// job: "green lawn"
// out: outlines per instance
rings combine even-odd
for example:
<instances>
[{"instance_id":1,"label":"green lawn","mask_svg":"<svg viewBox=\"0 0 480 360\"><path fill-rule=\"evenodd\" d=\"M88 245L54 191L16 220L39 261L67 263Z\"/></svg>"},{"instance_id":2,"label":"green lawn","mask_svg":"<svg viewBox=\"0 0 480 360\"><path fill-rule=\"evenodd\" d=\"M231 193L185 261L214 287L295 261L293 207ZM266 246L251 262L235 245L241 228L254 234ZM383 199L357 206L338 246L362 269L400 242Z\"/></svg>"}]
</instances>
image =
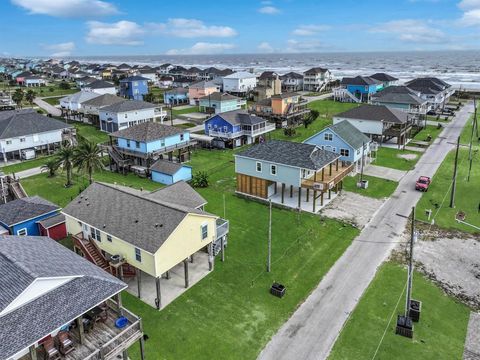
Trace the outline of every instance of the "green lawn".
<instances>
[{"instance_id":1,"label":"green lawn","mask_svg":"<svg viewBox=\"0 0 480 360\"><path fill-rule=\"evenodd\" d=\"M64 97L65 96L54 96L56 97L51 97L43 99L43 100L49 104L54 106L59 105L60 101L60 99Z\"/></svg>"},{"instance_id":2,"label":"green lawn","mask_svg":"<svg viewBox=\"0 0 480 360\"><path fill-rule=\"evenodd\" d=\"M191 107L183 109L178 109L177 111L174 107L172 111L174 116L196 112L199 112L199 107L197 106L191 106Z\"/></svg>"},{"instance_id":3,"label":"green lawn","mask_svg":"<svg viewBox=\"0 0 480 360\"><path fill-rule=\"evenodd\" d=\"M427 125L427 127L423 129L416 134L413 139L419 141L427 141L428 136L432 136L431 137L430 143L432 143L438 136L442 131L443 127L438 129L437 126L429 125Z\"/></svg>"},{"instance_id":4,"label":"green lawn","mask_svg":"<svg viewBox=\"0 0 480 360\"><path fill-rule=\"evenodd\" d=\"M99 143L108 142L109 138L108 134L104 132L99 130L99 129L92 125L73 121L68 121L69 124L74 126L77 130L77 134L86 139L94 142Z\"/></svg>"},{"instance_id":5,"label":"green lawn","mask_svg":"<svg viewBox=\"0 0 480 360\"><path fill-rule=\"evenodd\" d=\"M321 117L329 118L330 119L337 114L359 106L358 104L354 103L344 103L331 100L318 100L307 104L310 109L319 111Z\"/></svg>"},{"instance_id":6,"label":"green lawn","mask_svg":"<svg viewBox=\"0 0 480 360\"><path fill-rule=\"evenodd\" d=\"M386 327L386 333L375 359L420 359L424 360L449 359L462 359L464 344L470 311L467 307L444 294L438 287L419 273L414 273L413 298L422 301L422 310L420 322L414 324L414 336L413 340L395 334L396 315L404 312L405 292L401 297L398 308L394 311L397 302L406 282L406 269L394 263L385 263L379 270L375 278L365 293L343 329L328 360L354 360L372 359ZM387 325L393 311L395 315L391 323Z\"/></svg>"},{"instance_id":7,"label":"green lawn","mask_svg":"<svg viewBox=\"0 0 480 360\"><path fill-rule=\"evenodd\" d=\"M344 190L354 192L366 196L380 199L390 197L395 190L398 184L397 182L376 177L364 175L363 178L364 180L368 180L368 188L366 189L357 188L356 183L360 178L359 174L358 176L347 176L343 181L344 186Z\"/></svg>"},{"instance_id":8,"label":"green lawn","mask_svg":"<svg viewBox=\"0 0 480 360\"><path fill-rule=\"evenodd\" d=\"M400 150L393 148L381 147L377 152L377 156L374 165L382 166L406 171L413 169L416 163L422 154L421 153L405 150ZM404 155L417 156L413 159L406 159L399 156Z\"/></svg>"},{"instance_id":9,"label":"green lawn","mask_svg":"<svg viewBox=\"0 0 480 360\"><path fill-rule=\"evenodd\" d=\"M23 161L19 163L5 166L1 167L1 171L2 171L6 174L18 173L18 172L34 168L41 166L46 163L46 161L52 156L42 156L32 160Z\"/></svg>"},{"instance_id":10,"label":"green lawn","mask_svg":"<svg viewBox=\"0 0 480 360\"><path fill-rule=\"evenodd\" d=\"M440 116L434 115L426 115L427 120L431 121L440 122L449 122L452 118L451 116L441 115Z\"/></svg>"}]
</instances>

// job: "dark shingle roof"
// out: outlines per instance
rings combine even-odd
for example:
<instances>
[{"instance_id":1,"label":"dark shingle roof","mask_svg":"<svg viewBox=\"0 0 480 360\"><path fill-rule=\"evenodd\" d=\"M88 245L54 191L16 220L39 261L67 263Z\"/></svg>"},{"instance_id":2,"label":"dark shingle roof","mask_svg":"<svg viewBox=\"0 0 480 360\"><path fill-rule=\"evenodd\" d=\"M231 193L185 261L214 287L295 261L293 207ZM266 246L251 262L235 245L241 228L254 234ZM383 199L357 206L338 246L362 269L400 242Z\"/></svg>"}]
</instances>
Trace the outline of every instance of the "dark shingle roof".
<instances>
[{"instance_id":1,"label":"dark shingle roof","mask_svg":"<svg viewBox=\"0 0 480 360\"><path fill-rule=\"evenodd\" d=\"M115 103L111 105L105 106L100 109L103 111L116 113L120 112L124 112L140 110L147 109L153 109L157 107L157 105L139 100L123 100L125 101Z\"/></svg>"},{"instance_id":2,"label":"dark shingle roof","mask_svg":"<svg viewBox=\"0 0 480 360\"><path fill-rule=\"evenodd\" d=\"M39 294L28 302L15 309L7 310L0 318L0 339L0 353L7 358L36 342L60 327L66 324L100 303L126 288L126 284L106 272L48 237L18 236L0 236L0 267L3 273L0 279L0 311L4 310L26 289L37 279L65 277L72 278L65 283L43 294Z\"/></svg>"},{"instance_id":3,"label":"dark shingle roof","mask_svg":"<svg viewBox=\"0 0 480 360\"><path fill-rule=\"evenodd\" d=\"M370 78L372 78L382 82L386 82L397 81L398 79L386 73L376 73L370 76Z\"/></svg>"},{"instance_id":4,"label":"dark shingle roof","mask_svg":"<svg viewBox=\"0 0 480 360\"><path fill-rule=\"evenodd\" d=\"M372 96L372 101L376 101L384 103L394 103L405 104L420 105L426 103L427 101L419 97L415 91L405 86L391 86L386 88Z\"/></svg>"},{"instance_id":5,"label":"dark shingle roof","mask_svg":"<svg viewBox=\"0 0 480 360\"><path fill-rule=\"evenodd\" d=\"M420 78L414 79L406 83L405 85L413 90L418 91L424 94L436 94L452 86L451 85L437 78L431 77L427 77L425 78Z\"/></svg>"},{"instance_id":6,"label":"dark shingle roof","mask_svg":"<svg viewBox=\"0 0 480 360\"><path fill-rule=\"evenodd\" d=\"M39 114L31 108L27 110L16 110L0 112L0 139L5 139L22 136L70 128L73 127L58 120Z\"/></svg>"},{"instance_id":7,"label":"dark shingle roof","mask_svg":"<svg viewBox=\"0 0 480 360\"><path fill-rule=\"evenodd\" d=\"M370 77L360 76L359 76L352 78L348 77L344 77L341 82L342 85L357 85L362 86L371 85L375 85L380 83L381 82L377 80Z\"/></svg>"},{"instance_id":8,"label":"dark shingle roof","mask_svg":"<svg viewBox=\"0 0 480 360\"><path fill-rule=\"evenodd\" d=\"M354 149L359 149L365 144L369 143L370 141L369 137L364 134L349 122L345 120L334 125L327 127L335 133Z\"/></svg>"},{"instance_id":9,"label":"dark shingle roof","mask_svg":"<svg viewBox=\"0 0 480 360\"><path fill-rule=\"evenodd\" d=\"M85 86L86 87L93 89L99 89L115 87L116 86L112 83L102 80L97 80Z\"/></svg>"},{"instance_id":10,"label":"dark shingle roof","mask_svg":"<svg viewBox=\"0 0 480 360\"><path fill-rule=\"evenodd\" d=\"M222 101L240 100L241 99L237 97L229 94L227 93L215 92L211 93L211 94L200 98L200 100Z\"/></svg>"},{"instance_id":11,"label":"dark shingle roof","mask_svg":"<svg viewBox=\"0 0 480 360\"><path fill-rule=\"evenodd\" d=\"M52 216L37 222L40 224L46 229L50 228L57 225L61 224L65 222L65 216L62 214L58 214L53 216Z\"/></svg>"},{"instance_id":12,"label":"dark shingle roof","mask_svg":"<svg viewBox=\"0 0 480 360\"><path fill-rule=\"evenodd\" d=\"M164 138L178 134L182 134L186 132L185 131L168 125L164 125L156 122L146 122L139 124L135 125L122 130L116 131L110 135L117 138L123 138L141 142L148 142Z\"/></svg>"},{"instance_id":13,"label":"dark shingle roof","mask_svg":"<svg viewBox=\"0 0 480 360\"><path fill-rule=\"evenodd\" d=\"M295 72L289 72L279 77L282 79L282 80L290 78L297 79L303 79L303 75Z\"/></svg>"},{"instance_id":14,"label":"dark shingle roof","mask_svg":"<svg viewBox=\"0 0 480 360\"><path fill-rule=\"evenodd\" d=\"M157 190L147 194L145 197L155 200L164 201L170 203L175 203L184 206L192 208L198 208L206 204L207 202L204 198L189 185L185 181L180 181L173 184L163 188Z\"/></svg>"},{"instance_id":15,"label":"dark shingle roof","mask_svg":"<svg viewBox=\"0 0 480 360\"><path fill-rule=\"evenodd\" d=\"M14 200L4 204L0 205L0 221L8 226L10 226L51 212L60 209L60 207L38 196L33 196Z\"/></svg>"},{"instance_id":16,"label":"dark shingle roof","mask_svg":"<svg viewBox=\"0 0 480 360\"><path fill-rule=\"evenodd\" d=\"M89 100L83 102L83 106L100 107L108 106L114 104L119 103L125 101L125 99L111 94L104 94Z\"/></svg>"},{"instance_id":17,"label":"dark shingle roof","mask_svg":"<svg viewBox=\"0 0 480 360\"><path fill-rule=\"evenodd\" d=\"M361 105L361 106L353 108L349 110L335 115L335 117L365 120L377 121L381 121L390 123L405 124L408 120L408 115L406 112L381 105Z\"/></svg>"},{"instance_id":18,"label":"dark shingle roof","mask_svg":"<svg viewBox=\"0 0 480 360\"><path fill-rule=\"evenodd\" d=\"M324 73L328 71L328 69L320 67L314 67L304 72L304 74L310 75L311 74L319 74Z\"/></svg>"},{"instance_id":19,"label":"dark shingle roof","mask_svg":"<svg viewBox=\"0 0 480 360\"><path fill-rule=\"evenodd\" d=\"M162 159L158 159L150 168L150 170L153 171L158 172L169 175L173 175L179 171L182 167L183 165L180 163L176 163L168 161Z\"/></svg>"},{"instance_id":20,"label":"dark shingle roof","mask_svg":"<svg viewBox=\"0 0 480 360\"><path fill-rule=\"evenodd\" d=\"M121 83L124 82L141 81L147 81L150 79L141 76L135 75L134 76L130 76L120 80L119 82Z\"/></svg>"},{"instance_id":21,"label":"dark shingle roof","mask_svg":"<svg viewBox=\"0 0 480 360\"><path fill-rule=\"evenodd\" d=\"M277 73L273 71L264 71L259 77L259 79L275 79L278 75L279 77L278 73Z\"/></svg>"},{"instance_id":22,"label":"dark shingle roof","mask_svg":"<svg viewBox=\"0 0 480 360\"><path fill-rule=\"evenodd\" d=\"M253 114L249 114L246 110L234 110L233 111L223 112L213 116L218 116L220 117L229 123L233 125L241 124L244 125L252 125L260 123L266 122L266 120L260 117Z\"/></svg>"},{"instance_id":23,"label":"dark shingle roof","mask_svg":"<svg viewBox=\"0 0 480 360\"><path fill-rule=\"evenodd\" d=\"M301 168L313 170L318 170L324 167L338 158L339 158L339 155L329 151L323 150L313 145L288 141L272 140L254 146L235 155L280 164Z\"/></svg>"},{"instance_id":24,"label":"dark shingle roof","mask_svg":"<svg viewBox=\"0 0 480 360\"><path fill-rule=\"evenodd\" d=\"M189 213L212 216L202 211L185 207L178 204L165 202L136 195L110 185L99 183L93 183L80 195L64 208L62 212L123 240L135 246L153 254L158 250L187 215Z\"/></svg>"}]
</instances>

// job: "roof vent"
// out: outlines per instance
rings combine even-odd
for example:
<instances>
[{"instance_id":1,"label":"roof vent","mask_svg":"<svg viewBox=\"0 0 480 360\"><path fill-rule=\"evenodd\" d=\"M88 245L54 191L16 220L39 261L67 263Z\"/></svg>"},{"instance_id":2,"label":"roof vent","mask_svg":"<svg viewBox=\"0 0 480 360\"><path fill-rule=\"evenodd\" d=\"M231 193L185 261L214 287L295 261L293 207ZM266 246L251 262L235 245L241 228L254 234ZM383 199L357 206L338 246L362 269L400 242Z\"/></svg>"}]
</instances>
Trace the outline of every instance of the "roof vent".
<instances>
[{"instance_id":1,"label":"roof vent","mask_svg":"<svg viewBox=\"0 0 480 360\"><path fill-rule=\"evenodd\" d=\"M103 224L103 228L106 228L106 224Z\"/></svg>"},{"instance_id":2,"label":"roof vent","mask_svg":"<svg viewBox=\"0 0 480 360\"><path fill-rule=\"evenodd\" d=\"M133 222L138 223L140 221L137 219Z\"/></svg>"}]
</instances>

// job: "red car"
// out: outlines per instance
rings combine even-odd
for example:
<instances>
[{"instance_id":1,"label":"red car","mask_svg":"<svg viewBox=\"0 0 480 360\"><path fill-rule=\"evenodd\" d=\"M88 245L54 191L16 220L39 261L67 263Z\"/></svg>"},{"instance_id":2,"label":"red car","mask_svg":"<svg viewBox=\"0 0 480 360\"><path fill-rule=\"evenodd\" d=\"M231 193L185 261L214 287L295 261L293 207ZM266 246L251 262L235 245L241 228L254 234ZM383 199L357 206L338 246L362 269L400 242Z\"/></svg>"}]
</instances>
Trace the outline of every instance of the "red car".
<instances>
[{"instance_id":1,"label":"red car","mask_svg":"<svg viewBox=\"0 0 480 360\"><path fill-rule=\"evenodd\" d=\"M431 178L426 176L420 176L418 180L416 182L415 189L421 191L425 192L429 190L428 189L431 183Z\"/></svg>"}]
</instances>

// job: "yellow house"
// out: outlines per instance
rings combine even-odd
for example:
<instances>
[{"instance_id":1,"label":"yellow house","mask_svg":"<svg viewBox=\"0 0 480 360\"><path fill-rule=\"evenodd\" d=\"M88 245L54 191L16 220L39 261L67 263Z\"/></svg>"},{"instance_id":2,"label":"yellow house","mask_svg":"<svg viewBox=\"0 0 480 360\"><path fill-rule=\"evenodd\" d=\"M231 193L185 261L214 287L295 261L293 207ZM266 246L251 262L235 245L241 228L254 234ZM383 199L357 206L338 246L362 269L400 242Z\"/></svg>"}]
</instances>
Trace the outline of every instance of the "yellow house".
<instances>
[{"instance_id":1,"label":"yellow house","mask_svg":"<svg viewBox=\"0 0 480 360\"><path fill-rule=\"evenodd\" d=\"M67 233L73 235L76 251L101 267L121 277L131 275L136 275L140 285L140 274L144 273L155 278L157 296L155 304L159 310L161 305L160 280L163 274L168 274L170 269L183 262L188 267L188 259L201 250L208 252L209 269L213 270L214 254L219 252L218 248L223 249L228 231L228 222L203 210L206 201L185 182L179 182L151 193L102 183L94 183L62 210L66 218ZM188 287L188 268L185 269L185 287Z\"/></svg>"}]
</instances>

